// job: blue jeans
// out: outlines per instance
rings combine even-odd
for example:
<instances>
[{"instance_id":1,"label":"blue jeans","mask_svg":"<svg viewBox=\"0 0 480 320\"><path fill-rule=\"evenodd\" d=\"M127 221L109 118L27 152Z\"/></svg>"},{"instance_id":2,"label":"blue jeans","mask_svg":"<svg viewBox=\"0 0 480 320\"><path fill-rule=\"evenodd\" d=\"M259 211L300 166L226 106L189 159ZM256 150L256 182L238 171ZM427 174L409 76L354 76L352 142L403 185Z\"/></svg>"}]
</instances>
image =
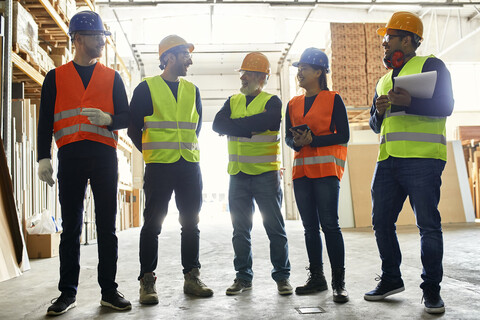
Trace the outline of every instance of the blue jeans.
<instances>
[{"instance_id":1,"label":"blue jeans","mask_svg":"<svg viewBox=\"0 0 480 320\"><path fill-rule=\"evenodd\" d=\"M321 227L325 237L326 246L330 262L332 268L344 268L344 243L338 219L339 181L336 176L331 176L327 177L311 179L307 177L303 177L293 180L294 185L295 197L304 228L305 240L310 266L320 267L323 263L322 256L322 244L319 227Z\"/></svg>"},{"instance_id":2,"label":"blue jeans","mask_svg":"<svg viewBox=\"0 0 480 320\"><path fill-rule=\"evenodd\" d=\"M235 175L231 175L230 179L229 194L229 204L233 228L233 236L232 241L235 254L234 261L234 267L237 272L236 278L249 281L253 280L251 239L252 221L254 210L254 198L263 217L263 224L268 236L270 243L270 259L273 266L272 273L272 278L276 281L290 278L290 263L288 257L288 245L284 221L281 212L282 193L280 185L280 177L278 171L272 171L257 175L249 175L242 173Z\"/></svg>"},{"instance_id":3,"label":"blue jeans","mask_svg":"<svg viewBox=\"0 0 480 320\"><path fill-rule=\"evenodd\" d=\"M115 280L117 270L118 244L115 225L117 209L118 165L116 151L112 148L112 152L102 157L96 157L65 159L59 160L58 172L59 200L61 207L62 224L63 230L59 247L60 265L60 279L58 287L60 291L69 295L76 295L78 286L80 267L80 237L82 232L84 200L87 184L89 179L94 199L95 209L95 222L97 234L98 252L98 280L102 294L117 288L118 286Z\"/></svg>"},{"instance_id":4,"label":"blue jeans","mask_svg":"<svg viewBox=\"0 0 480 320\"><path fill-rule=\"evenodd\" d=\"M179 213L179 221L181 225L181 260L184 274L189 272L194 268L200 268L199 255L199 242L200 232L198 228L200 210L202 203L202 193L203 183L199 164L190 162L181 159L175 163L168 164L158 163L151 163L146 165L144 179L144 188L146 200L144 212L144 223L140 235L140 260L141 268L138 280L146 273L154 272L157 266L158 258L158 236L161 232L163 222L167 214L169 202L174 190L176 203Z\"/></svg>"},{"instance_id":5,"label":"blue jeans","mask_svg":"<svg viewBox=\"0 0 480 320\"><path fill-rule=\"evenodd\" d=\"M431 286L438 289L443 275L442 261L443 255L443 243L440 213L437 208L440 198L441 175L445 166L445 161L436 159L406 158L391 157L377 163L372 184L372 222L382 263L382 279L395 282L401 279L400 265L401 261L401 253L396 233L396 222L407 196L409 196L411 206L415 214L416 224L420 231L421 243L421 258L423 269L421 276L424 282L420 287Z\"/></svg>"}]
</instances>

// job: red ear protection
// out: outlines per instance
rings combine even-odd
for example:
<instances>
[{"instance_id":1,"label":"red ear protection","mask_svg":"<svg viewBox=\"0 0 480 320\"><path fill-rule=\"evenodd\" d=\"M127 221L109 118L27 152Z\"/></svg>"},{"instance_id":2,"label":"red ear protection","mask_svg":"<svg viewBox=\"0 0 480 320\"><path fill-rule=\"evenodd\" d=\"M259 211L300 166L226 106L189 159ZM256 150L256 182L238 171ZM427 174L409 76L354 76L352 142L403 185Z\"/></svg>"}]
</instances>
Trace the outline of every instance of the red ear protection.
<instances>
[{"instance_id":1,"label":"red ear protection","mask_svg":"<svg viewBox=\"0 0 480 320\"><path fill-rule=\"evenodd\" d=\"M403 66L404 62L404 53L401 51L399 50L394 52L391 59L391 63L394 68L398 68Z\"/></svg>"},{"instance_id":2,"label":"red ear protection","mask_svg":"<svg viewBox=\"0 0 480 320\"><path fill-rule=\"evenodd\" d=\"M405 56L403 52L404 51L398 50L392 54L391 59L384 58L384 64L387 69L393 69L402 67L405 61Z\"/></svg>"}]
</instances>

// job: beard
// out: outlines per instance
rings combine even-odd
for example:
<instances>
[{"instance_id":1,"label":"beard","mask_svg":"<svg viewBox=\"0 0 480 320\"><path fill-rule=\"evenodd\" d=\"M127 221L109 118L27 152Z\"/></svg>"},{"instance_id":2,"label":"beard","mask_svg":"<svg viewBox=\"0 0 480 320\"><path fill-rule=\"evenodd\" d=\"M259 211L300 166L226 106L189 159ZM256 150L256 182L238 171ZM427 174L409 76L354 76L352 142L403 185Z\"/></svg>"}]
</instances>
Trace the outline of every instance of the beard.
<instances>
[{"instance_id":1,"label":"beard","mask_svg":"<svg viewBox=\"0 0 480 320\"><path fill-rule=\"evenodd\" d=\"M243 86L243 84L239 91L245 95L251 95L255 92L260 89L261 91L262 87L259 81L252 81L248 83L247 86Z\"/></svg>"},{"instance_id":2,"label":"beard","mask_svg":"<svg viewBox=\"0 0 480 320\"><path fill-rule=\"evenodd\" d=\"M179 76L186 76L186 68L184 64L177 64L176 69L176 74Z\"/></svg>"}]
</instances>

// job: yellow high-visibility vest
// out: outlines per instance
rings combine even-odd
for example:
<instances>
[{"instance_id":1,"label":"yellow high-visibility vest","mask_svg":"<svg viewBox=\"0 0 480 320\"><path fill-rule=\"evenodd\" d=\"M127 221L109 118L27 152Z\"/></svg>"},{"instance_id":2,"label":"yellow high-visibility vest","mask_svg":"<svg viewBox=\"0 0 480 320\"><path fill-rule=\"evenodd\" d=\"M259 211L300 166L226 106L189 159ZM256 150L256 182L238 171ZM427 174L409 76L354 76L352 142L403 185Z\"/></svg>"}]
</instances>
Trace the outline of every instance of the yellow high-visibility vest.
<instances>
[{"instance_id":1,"label":"yellow high-visibility vest","mask_svg":"<svg viewBox=\"0 0 480 320\"><path fill-rule=\"evenodd\" d=\"M228 172L231 176L241 172L252 175L258 175L263 173L280 169L280 142L279 131L272 131L268 130L260 133L255 133L251 138L228 136L228 145L229 157ZM231 118L236 119L262 113L265 109L265 105L273 95L265 92L260 92L250 103L247 108L245 94L238 94L234 95L230 98Z\"/></svg>"},{"instance_id":2,"label":"yellow high-visibility vest","mask_svg":"<svg viewBox=\"0 0 480 320\"><path fill-rule=\"evenodd\" d=\"M182 157L189 162L199 162L200 156L196 130L199 119L199 115L196 108L196 89L193 84L183 79L180 79L176 100L170 89L161 76L156 76L145 79L149 87L153 105L153 115L144 117L144 128L142 136L142 152L145 163L173 163L177 161Z\"/></svg>"},{"instance_id":3,"label":"yellow high-visibility vest","mask_svg":"<svg viewBox=\"0 0 480 320\"><path fill-rule=\"evenodd\" d=\"M447 157L446 136L446 128L445 130L446 117L440 117L424 116L409 114L403 111L399 112L391 112L391 105L385 113L381 128L380 147L378 161L386 160L390 156L402 158L427 158L440 159L446 161ZM398 76L414 74L418 74L422 72L423 65L428 58L434 57L433 55L420 57L416 56L410 59L402 68ZM377 84L376 91L378 96L386 95L393 86L392 78L393 70L381 77Z\"/></svg>"}]
</instances>

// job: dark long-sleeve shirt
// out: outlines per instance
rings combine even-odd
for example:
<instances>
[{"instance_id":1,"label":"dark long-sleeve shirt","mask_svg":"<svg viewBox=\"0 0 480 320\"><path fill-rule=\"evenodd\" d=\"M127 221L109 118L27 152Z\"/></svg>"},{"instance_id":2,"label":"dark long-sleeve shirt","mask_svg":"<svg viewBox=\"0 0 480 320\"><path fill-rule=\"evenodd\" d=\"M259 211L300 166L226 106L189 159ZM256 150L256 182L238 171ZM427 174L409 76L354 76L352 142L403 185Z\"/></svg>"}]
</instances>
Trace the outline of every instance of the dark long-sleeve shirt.
<instances>
[{"instance_id":1,"label":"dark long-sleeve shirt","mask_svg":"<svg viewBox=\"0 0 480 320\"><path fill-rule=\"evenodd\" d=\"M280 130L280 124L282 115L282 103L278 96L274 95L266 103L264 112L243 118L231 119L230 96L226 101L220 111L216 115L213 123L212 128L217 133L231 136L252 138L252 132L263 132L267 130L276 131ZM247 108L256 96L246 96L246 100Z\"/></svg>"},{"instance_id":2,"label":"dark long-sleeve shirt","mask_svg":"<svg viewBox=\"0 0 480 320\"><path fill-rule=\"evenodd\" d=\"M55 68L46 74L42 87L37 136L37 161L46 158L51 158L51 149L54 119L54 114L57 91L55 78ZM105 144L94 141L86 140L76 142L67 144L61 147L58 152L58 159L73 158L82 158L94 156L102 157L106 153L116 152L115 149ZM119 74L115 72L113 91L113 97L114 112L112 125L107 127L111 131L122 129L128 127L129 115L128 100L123 82ZM89 66L81 66L73 62L77 72L81 78L85 88L87 88L96 64Z\"/></svg>"},{"instance_id":3,"label":"dark long-sleeve shirt","mask_svg":"<svg viewBox=\"0 0 480 320\"><path fill-rule=\"evenodd\" d=\"M146 81L142 81L135 89L130 103L131 119L127 133L136 147L141 153L142 149L142 133L144 125L144 117L153 115L153 104L149 87ZM199 120L196 130L196 134L198 138L201 129L202 119L202 104L199 90L195 85L196 93L196 109L199 115ZM169 87L176 100L178 90L179 82L172 82L164 80Z\"/></svg>"},{"instance_id":4,"label":"dark long-sleeve shirt","mask_svg":"<svg viewBox=\"0 0 480 320\"><path fill-rule=\"evenodd\" d=\"M321 147L342 144L349 142L349 128L347 112L343 101L340 95L336 94L334 99L334 103L330 128L331 134L319 136L315 136L312 131L312 141L310 144L311 147ZM289 114L289 105L287 105L286 120L286 134L285 141L288 146L296 151L300 151L302 147L298 147L294 146L293 135L289 130L292 126ZM304 117L309 112L317 95L310 97L305 97Z\"/></svg>"},{"instance_id":5,"label":"dark long-sleeve shirt","mask_svg":"<svg viewBox=\"0 0 480 320\"><path fill-rule=\"evenodd\" d=\"M412 97L410 107L391 105L391 112L398 112L403 111L408 114L412 114L424 116L430 116L445 117L451 115L453 110L454 104L450 73L443 62L437 58L428 58L423 66L422 72L437 71L437 77L436 84L432 98L428 99L424 99ZM380 133L384 115L379 115L376 111L376 101L378 97L377 91L375 94L370 112L371 116L369 122L370 126L375 133ZM395 83L394 77L398 76L401 69L393 69L392 82Z\"/></svg>"}]
</instances>

